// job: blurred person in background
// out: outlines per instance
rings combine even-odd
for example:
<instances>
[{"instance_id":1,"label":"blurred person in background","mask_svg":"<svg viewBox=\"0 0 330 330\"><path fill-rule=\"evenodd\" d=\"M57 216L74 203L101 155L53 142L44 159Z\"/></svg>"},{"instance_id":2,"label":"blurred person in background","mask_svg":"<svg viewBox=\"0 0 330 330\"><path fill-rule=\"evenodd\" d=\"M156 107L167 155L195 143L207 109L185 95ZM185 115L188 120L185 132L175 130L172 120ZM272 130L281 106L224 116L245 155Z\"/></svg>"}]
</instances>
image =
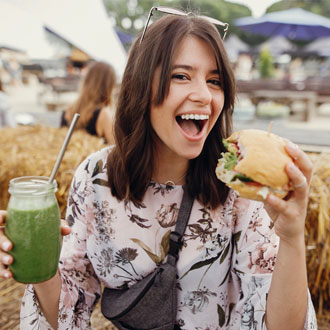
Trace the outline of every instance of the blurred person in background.
<instances>
[{"instance_id":1,"label":"blurred person in background","mask_svg":"<svg viewBox=\"0 0 330 330\"><path fill-rule=\"evenodd\" d=\"M22 69L20 64L17 59L16 59L13 57L12 56L6 64L6 69L10 76L10 85L13 86L19 86L22 82Z\"/></svg>"},{"instance_id":2,"label":"blurred person in background","mask_svg":"<svg viewBox=\"0 0 330 330\"><path fill-rule=\"evenodd\" d=\"M10 104L9 99L4 90L3 85L1 79L1 75L0 77L0 127L11 127L15 126L15 122L12 116L10 107L11 108Z\"/></svg>"},{"instance_id":3,"label":"blurred person in background","mask_svg":"<svg viewBox=\"0 0 330 330\"><path fill-rule=\"evenodd\" d=\"M113 104L113 91L116 84L116 75L112 66L104 62L93 62L88 66L79 90L79 94L77 100L65 111L62 114L60 126L69 126L76 112L79 113L80 117L75 128L84 128L89 134L104 138L107 144L114 144L113 129L113 109L111 108Z\"/></svg>"}]
</instances>

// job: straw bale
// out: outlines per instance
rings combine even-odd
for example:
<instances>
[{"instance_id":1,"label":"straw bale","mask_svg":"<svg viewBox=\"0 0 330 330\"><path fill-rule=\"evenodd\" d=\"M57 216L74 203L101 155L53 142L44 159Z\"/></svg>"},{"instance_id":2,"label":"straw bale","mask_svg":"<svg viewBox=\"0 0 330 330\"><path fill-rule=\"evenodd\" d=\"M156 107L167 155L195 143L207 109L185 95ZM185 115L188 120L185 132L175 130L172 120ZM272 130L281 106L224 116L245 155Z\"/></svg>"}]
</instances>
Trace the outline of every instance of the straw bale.
<instances>
[{"instance_id":1,"label":"straw bale","mask_svg":"<svg viewBox=\"0 0 330 330\"><path fill-rule=\"evenodd\" d=\"M10 179L16 177L33 175L42 176L50 176L60 150L68 130L68 128L56 128L41 126L32 126L34 127L0 128L0 209L6 209L9 197L8 188ZM106 146L101 138L92 136L83 130L74 131L56 176L56 180L58 184L58 190L56 194L59 204L61 212L61 216L64 217L67 197L69 192L71 181L76 168L89 154Z\"/></svg>"},{"instance_id":2,"label":"straw bale","mask_svg":"<svg viewBox=\"0 0 330 330\"><path fill-rule=\"evenodd\" d=\"M309 200L305 230L306 246L306 252L309 286L319 319L325 319L330 320L330 229L330 153L315 154L311 153L309 156L313 163L313 173L309 195Z\"/></svg>"},{"instance_id":3,"label":"straw bale","mask_svg":"<svg viewBox=\"0 0 330 330\"><path fill-rule=\"evenodd\" d=\"M1 308L0 319L0 330L19 330L19 310L20 306L21 298L23 294L25 285L18 283L11 279L7 280L0 279L0 304Z\"/></svg>"},{"instance_id":4,"label":"straw bale","mask_svg":"<svg viewBox=\"0 0 330 330\"><path fill-rule=\"evenodd\" d=\"M330 153L314 154L310 152L309 156L314 165L314 169L309 196L305 235L306 239L306 258L309 280L309 286L320 323L326 322L324 329L329 325L330 319L330 193ZM9 180L15 177L27 175L42 175L49 176L55 163L58 154L67 132L67 128L56 128L37 126L33 127L4 128L0 130L0 209L6 209L9 195L8 190ZM57 196L59 203L62 217L64 217L66 202L73 174L79 163L89 154L105 146L102 139L94 137L83 131L78 130L74 132L56 177L58 184ZM19 307L23 286L11 283L11 287L4 286L3 282L9 282L0 279L0 305L6 307L6 313L1 313L0 323L8 325L9 329L18 329ZM100 310L100 304L98 303L92 317L93 329L116 329L102 317ZM7 319L3 321L4 314L8 315Z\"/></svg>"}]
</instances>

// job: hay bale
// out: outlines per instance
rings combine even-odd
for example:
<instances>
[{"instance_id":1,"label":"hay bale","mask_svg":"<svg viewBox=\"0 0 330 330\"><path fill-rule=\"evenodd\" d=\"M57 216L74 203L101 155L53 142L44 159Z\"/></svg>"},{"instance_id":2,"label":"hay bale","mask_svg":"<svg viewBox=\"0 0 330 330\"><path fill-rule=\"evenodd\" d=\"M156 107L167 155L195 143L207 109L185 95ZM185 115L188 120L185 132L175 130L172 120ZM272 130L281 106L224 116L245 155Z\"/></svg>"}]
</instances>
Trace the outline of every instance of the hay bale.
<instances>
[{"instance_id":1,"label":"hay bale","mask_svg":"<svg viewBox=\"0 0 330 330\"><path fill-rule=\"evenodd\" d=\"M309 196L309 200L305 230L306 246L306 254L309 286L319 319L323 318L330 320L330 233L330 153L324 153L320 154L308 154L313 163L313 174Z\"/></svg>"},{"instance_id":2,"label":"hay bale","mask_svg":"<svg viewBox=\"0 0 330 330\"><path fill-rule=\"evenodd\" d=\"M24 291L25 285L18 283L11 279L8 280L0 279L0 303L1 307L0 320L0 330L19 330L19 316L21 299L23 295Z\"/></svg>"},{"instance_id":3,"label":"hay bale","mask_svg":"<svg viewBox=\"0 0 330 330\"><path fill-rule=\"evenodd\" d=\"M330 197L330 153L309 154L314 166L314 170L309 197L306 225L306 237L307 265L309 280L309 286L319 320L329 321L330 317ZM6 209L9 200L8 187L11 178L28 175L40 175L49 176L55 163L58 154L67 132L67 128L56 128L36 126L32 127L4 128L0 130L0 209ZM67 198L73 174L79 163L91 153L105 146L103 140L90 135L82 130L74 132L56 177L58 184L57 196L59 203L62 217L64 217ZM92 322L95 329L112 329L111 324L106 322L101 314L98 304L92 318Z\"/></svg>"},{"instance_id":4,"label":"hay bale","mask_svg":"<svg viewBox=\"0 0 330 330\"><path fill-rule=\"evenodd\" d=\"M58 155L68 130L68 128L56 128L40 126L28 127L6 128L0 129L0 209L6 209L8 204L9 196L8 189L10 180L15 177L34 175L41 176L50 176ZM76 167L90 154L106 146L101 138L92 136L83 130L74 131L56 176L56 180L58 184L58 190L56 194L59 204L62 218L65 214L66 202L72 178Z\"/></svg>"},{"instance_id":5,"label":"hay bale","mask_svg":"<svg viewBox=\"0 0 330 330\"><path fill-rule=\"evenodd\" d=\"M10 180L15 177L32 175L45 176L50 175L68 130L68 128L56 128L40 126L30 127L4 128L0 129L0 209L6 209L8 204L9 196L8 189ZM58 190L56 194L61 212L63 219L65 215L66 204L72 178L76 167L90 154L106 146L102 139L90 135L83 130L74 131L56 176L56 180L58 184ZM19 314L21 299L24 291L25 285L9 280L0 279L0 304L2 307L2 311L0 319L1 329L19 329ZM105 320L101 314L99 302L92 316L93 329L115 329L111 324Z\"/></svg>"}]
</instances>

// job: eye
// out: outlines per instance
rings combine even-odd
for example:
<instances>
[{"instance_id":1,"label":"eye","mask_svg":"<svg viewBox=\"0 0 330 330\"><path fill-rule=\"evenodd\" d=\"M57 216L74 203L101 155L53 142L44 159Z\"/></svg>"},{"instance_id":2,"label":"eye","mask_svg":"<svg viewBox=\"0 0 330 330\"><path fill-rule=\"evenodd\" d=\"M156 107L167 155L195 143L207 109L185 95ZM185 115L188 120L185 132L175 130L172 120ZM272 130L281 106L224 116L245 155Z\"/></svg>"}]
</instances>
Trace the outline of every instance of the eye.
<instances>
[{"instance_id":1,"label":"eye","mask_svg":"<svg viewBox=\"0 0 330 330\"><path fill-rule=\"evenodd\" d=\"M182 74L173 74L172 77L172 79L184 80L188 80L188 77L186 75Z\"/></svg>"},{"instance_id":2,"label":"eye","mask_svg":"<svg viewBox=\"0 0 330 330\"><path fill-rule=\"evenodd\" d=\"M210 83L216 86L222 87L221 82L219 79L212 79L208 80L208 83Z\"/></svg>"}]
</instances>

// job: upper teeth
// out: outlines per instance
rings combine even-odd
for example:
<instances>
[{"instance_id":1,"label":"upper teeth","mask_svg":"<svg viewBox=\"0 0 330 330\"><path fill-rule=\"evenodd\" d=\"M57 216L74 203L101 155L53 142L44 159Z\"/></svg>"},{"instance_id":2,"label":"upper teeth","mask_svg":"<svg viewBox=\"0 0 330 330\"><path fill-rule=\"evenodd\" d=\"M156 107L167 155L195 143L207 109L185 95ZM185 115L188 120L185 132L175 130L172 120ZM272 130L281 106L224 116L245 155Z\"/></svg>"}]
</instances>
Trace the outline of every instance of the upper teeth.
<instances>
[{"instance_id":1,"label":"upper teeth","mask_svg":"<svg viewBox=\"0 0 330 330\"><path fill-rule=\"evenodd\" d=\"M205 120L209 118L209 115L205 115L193 114L183 114L185 115L181 115L181 119L182 119L191 120L189 119L196 120Z\"/></svg>"}]
</instances>

